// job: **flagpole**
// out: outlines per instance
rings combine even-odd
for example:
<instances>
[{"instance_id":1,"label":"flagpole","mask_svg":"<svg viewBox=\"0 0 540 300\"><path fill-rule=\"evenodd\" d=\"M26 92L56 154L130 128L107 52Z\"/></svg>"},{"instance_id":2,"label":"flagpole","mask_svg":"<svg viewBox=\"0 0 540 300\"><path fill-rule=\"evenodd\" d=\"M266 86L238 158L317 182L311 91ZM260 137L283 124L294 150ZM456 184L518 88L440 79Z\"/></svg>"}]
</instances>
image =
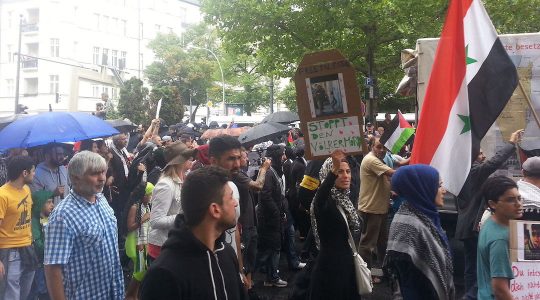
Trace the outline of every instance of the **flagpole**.
<instances>
[{"instance_id":1,"label":"flagpole","mask_svg":"<svg viewBox=\"0 0 540 300\"><path fill-rule=\"evenodd\" d=\"M538 126L540 127L540 119L535 110L530 98L527 94L522 84L521 80L518 74L518 83L521 90L526 99L528 104L530 108L534 118Z\"/></svg>"}]
</instances>

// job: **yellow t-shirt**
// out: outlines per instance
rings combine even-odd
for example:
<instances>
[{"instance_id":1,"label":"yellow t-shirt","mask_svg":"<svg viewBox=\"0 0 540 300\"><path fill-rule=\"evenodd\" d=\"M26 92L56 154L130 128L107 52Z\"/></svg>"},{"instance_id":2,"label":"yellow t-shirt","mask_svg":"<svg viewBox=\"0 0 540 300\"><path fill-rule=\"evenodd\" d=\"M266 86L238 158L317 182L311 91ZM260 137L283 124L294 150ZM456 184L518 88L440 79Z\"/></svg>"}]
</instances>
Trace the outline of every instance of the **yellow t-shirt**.
<instances>
[{"instance_id":1,"label":"yellow t-shirt","mask_svg":"<svg viewBox=\"0 0 540 300\"><path fill-rule=\"evenodd\" d=\"M0 189L0 218L2 222L0 226L0 248L12 248L28 246L31 244L31 221L32 201L30 188L26 185L21 190L17 189L7 182Z\"/></svg>"},{"instance_id":2,"label":"yellow t-shirt","mask_svg":"<svg viewBox=\"0 0 540 300\"><path fill-rule=\"evenodd\" d=\"M386 165L370 151L363 159L360 168L360 177L361 181L359 205L359 211L374 214L384 214L388 213L391 188L389 177L382 175L391 168Z\"/></svg>"}]
</instances>

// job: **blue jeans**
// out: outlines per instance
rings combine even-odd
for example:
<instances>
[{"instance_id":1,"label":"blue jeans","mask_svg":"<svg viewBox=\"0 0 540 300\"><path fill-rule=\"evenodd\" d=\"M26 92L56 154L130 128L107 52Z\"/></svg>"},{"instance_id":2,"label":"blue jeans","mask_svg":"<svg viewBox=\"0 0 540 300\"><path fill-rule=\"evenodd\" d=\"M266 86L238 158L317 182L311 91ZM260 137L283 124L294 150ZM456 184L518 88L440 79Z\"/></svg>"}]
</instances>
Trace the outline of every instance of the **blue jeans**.
<instances>
[{"instance_id":1,"label":"blue jeans","mask_svg":"<svg viewBox=\"0 0 540 300\"><path fill-rule=\"evenodd\" d=\"M279 271L278 271L280 256L280 250L267 249L263 251L258 251L257 256L257 268L263 266L267 269L265 271L266 273L266 281L275 281L279 280Z\"/></svg>"},{"instance_id":2,"label":"blue jeans","mask_svg":"<svg viewBox=\"0 0 540 300\"><path fill-rule=\"evenodd\" d=\"M28 297L32 284L34 276L34 272L32 269L31 271L22 269L21 260L20 255L17 249L12 249L9 253L7 270L6 279L6 288L3 299L25 299Z\"/></svg>"},{"instance_id":3,"label":"blue jeans","mask_svg":"<svg viewBox=\"0 0 540 300\"><path fill-rule=\"evenodd\" d=\"M464 271L465 293L464 299L477 299L478 288L477 283L477 255L478 241L478 237L474 237L472 238L464 239L462 240L464 247Z\"/></svg>"},{"instance_id":4,"label":"blue jeans","mask_svg":"<svg viewBox=\"0 0 540 300\"><path fill-rule=\"evenodd\" d=\"M44 271L44 267L40 266L35 272L34 278L34 282L30 292L30 295L28 296L28 300L43 299L49 299L48 294L45 277Z\"/></svg>"}]
</instances>

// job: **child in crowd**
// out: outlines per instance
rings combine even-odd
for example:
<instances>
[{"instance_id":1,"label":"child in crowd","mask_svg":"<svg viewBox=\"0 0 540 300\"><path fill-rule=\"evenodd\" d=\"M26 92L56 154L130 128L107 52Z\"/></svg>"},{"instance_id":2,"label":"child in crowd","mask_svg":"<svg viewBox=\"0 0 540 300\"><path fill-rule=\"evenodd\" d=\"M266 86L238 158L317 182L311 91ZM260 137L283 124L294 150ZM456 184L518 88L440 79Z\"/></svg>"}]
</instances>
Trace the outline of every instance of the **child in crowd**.
<instances>
[{"instance_id":1,"label":"child in crowd","mask_svg":"<svg viewBox=\"0 0 540 300\"><path fill-rule=\"evenodd\" d=\"M28 299L49 299L45 280L43 264L44 254L44 245L45 237L43 231L44 226L48 223L48 218L54 207L53 200L53 192L44 190L42 190L32 194L33 203L32 210L32 220L31 224L32 230L32 237L34 249L39 260L39 266L35 273L34 280L30 294Z\"/></svg>"},{"instance_id":2,"label":"child in crowd","mask_svg":"<svg viewBox=\"0 0 540 300\"><path fill-rule=\"evenodd\" d=\"M130 207L127 220L128 234L125 247L127 256L131 258L134 264L134 274L126 292L126 299L136 299L140 283L144 277L147 267L147 240L151 206L150 203L151 196L155 186L150 182L145 183L143 182L136 187L132 193L131 198L133 205Z\"/></svg>"}]
</instances>

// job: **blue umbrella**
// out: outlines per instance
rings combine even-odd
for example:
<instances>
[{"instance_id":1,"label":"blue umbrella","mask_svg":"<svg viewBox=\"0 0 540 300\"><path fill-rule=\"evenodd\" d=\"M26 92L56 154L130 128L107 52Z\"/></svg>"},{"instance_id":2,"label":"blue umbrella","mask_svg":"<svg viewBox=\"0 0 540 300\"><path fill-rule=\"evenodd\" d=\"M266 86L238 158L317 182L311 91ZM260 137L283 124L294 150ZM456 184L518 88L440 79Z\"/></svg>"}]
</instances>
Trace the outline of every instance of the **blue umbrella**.
<instances>
[{"instance_id":1,"label":"blue umbrella","mask_svg":"<svg viewBox=\"0 0 540 300\"><path fill-rule=\"evenodd\" d=\"M73 142L93 138L111 136L120 132L104 121L88 113L76 112L49 112L17 120L10 124L0 131L0 150L15 148L27 148L47 144L53 142Z\"/></svg>"}]
</instances>

